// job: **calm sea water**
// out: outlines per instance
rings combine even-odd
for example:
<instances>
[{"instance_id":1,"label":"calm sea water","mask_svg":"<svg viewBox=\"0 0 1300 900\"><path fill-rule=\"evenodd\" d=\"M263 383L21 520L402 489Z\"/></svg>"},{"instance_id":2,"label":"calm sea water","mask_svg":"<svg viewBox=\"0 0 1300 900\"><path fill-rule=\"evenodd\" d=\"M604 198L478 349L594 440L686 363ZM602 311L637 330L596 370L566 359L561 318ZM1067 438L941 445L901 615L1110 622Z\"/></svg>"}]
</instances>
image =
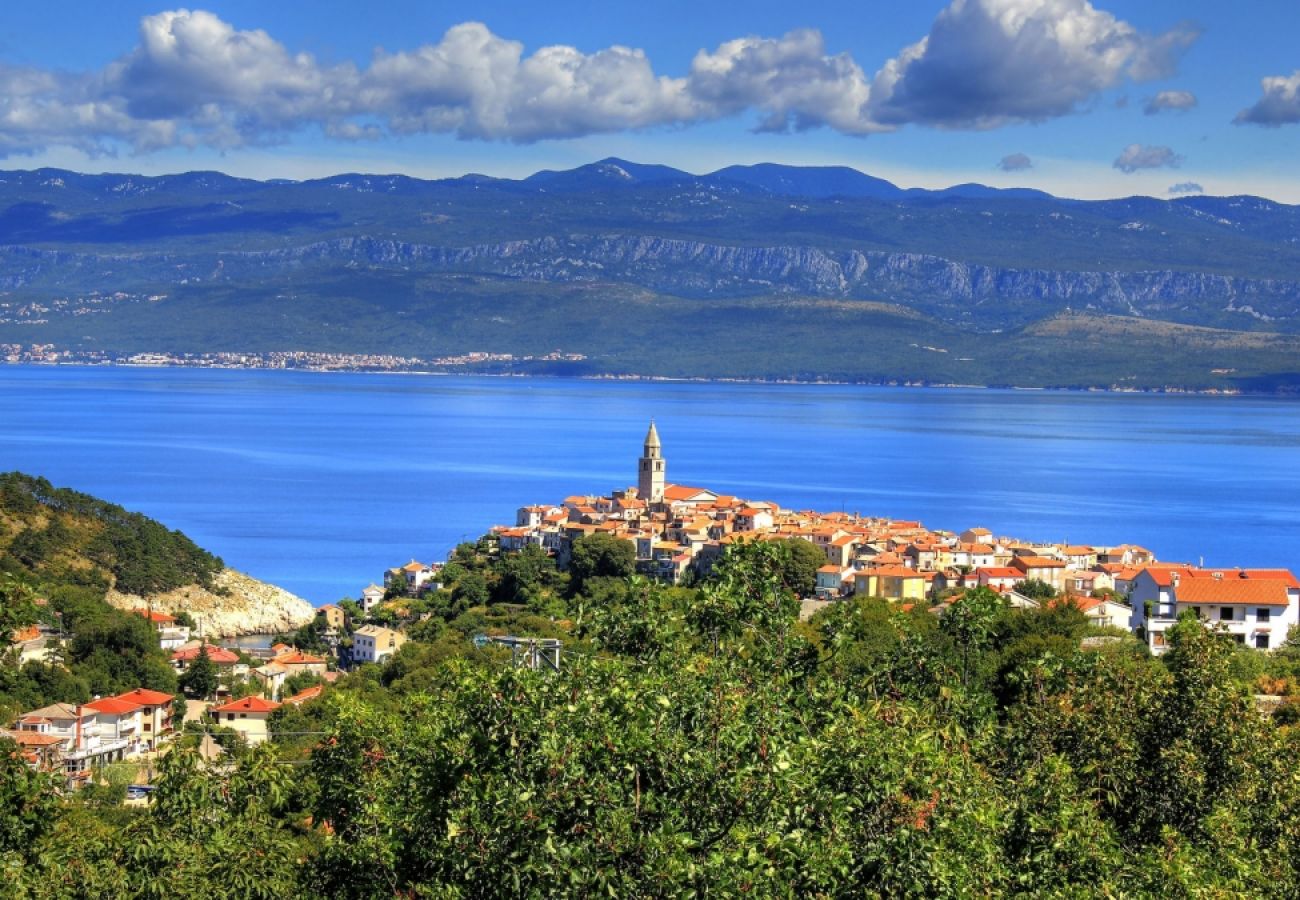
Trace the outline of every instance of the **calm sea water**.
<instances>
[{"instance_id":1,"label":"calm sea water","mask_svg":"<svg viewBox=\"0 0 1300 900\"><path fill-rule=\"evenodd\" d=\"M780 385L669 383L151 369L0 367L0 470L20 469L139 510L185 532L236 567L322 604L356 593L391 564L442 558L455 543L512 520L516 506L631 485L648 419L658 419L670 480L802 508L885 514L958 530L976 524L1027 538L1090 543L1140 542L1165 559L1204 560L1209 565L1300 565L1300 402L1274 399Z\"/></svg>"}]
</instances>

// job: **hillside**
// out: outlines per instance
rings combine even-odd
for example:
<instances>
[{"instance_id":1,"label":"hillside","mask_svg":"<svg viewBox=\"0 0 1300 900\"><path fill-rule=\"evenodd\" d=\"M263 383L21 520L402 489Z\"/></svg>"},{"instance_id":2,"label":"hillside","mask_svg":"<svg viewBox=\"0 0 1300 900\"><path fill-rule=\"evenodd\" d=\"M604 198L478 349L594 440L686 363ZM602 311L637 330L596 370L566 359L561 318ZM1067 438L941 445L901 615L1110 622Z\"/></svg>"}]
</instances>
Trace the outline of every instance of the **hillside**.
<instances>
[{"instance_id":1,"label":"hillside","mask_svg":"<svg viewBox=\"0 0 1300 900\"><path fill-rule=\"evenodd\" d=\"M1031 191L963 185L940 191L907 190L849 168L732 167L705 175L611 159L563 172L541 172L520 181L477 177L425 181L399 176L345 175L297 183L257 182L207 172L153 178L46 171L0 173L0 342L112 353L310 350L431 357L477 351L582 353L589 373L732 377L817 377L1007 383L995 368L976 376L931 354L911 366L889 343L966 344L973 359L987 346L1001 360L1007 335L1020 335L1018 373L1040 373L1022 384L1234 386L1223 379L1183 381L1184 374L1236 368L1239 388L1287 384L1294 373L1286 337L1265 339L1278 353L1224 364L1225 337L1181 343L1170 367L1135 372L1106 347L1077 364L1045 349L1056 332L1037 325L1080 314L1265 335L1300 334L1300 209L1250 197L1075 201ZM754 341L781 344L780 362L766 361L763 372L727 361L729 344L752 348ZM1135 324L1116 349L1158 348L1159 325ZM881 325L881 308L923 317ZM801 313L812 320L786 330Z\"/></svg>"},{"instance_id":2,"label":"hillside","mask_svg":"<svg viewBox=\"0 0 1300 900\"><path fill-rule=\"evenodd\" d=\"M17 576L46 595L76 595L80 604L95 597L127 610L151 604L161 611L186 612L201 618L205 633L213 637L273 631L302 624L315 614L307 602L224 567L221 559L201 549L180 532L169 530L156 521L77 491L53 487L47 480L15 472L0 474L0 570Z\"/></svg>"}]
</instances>

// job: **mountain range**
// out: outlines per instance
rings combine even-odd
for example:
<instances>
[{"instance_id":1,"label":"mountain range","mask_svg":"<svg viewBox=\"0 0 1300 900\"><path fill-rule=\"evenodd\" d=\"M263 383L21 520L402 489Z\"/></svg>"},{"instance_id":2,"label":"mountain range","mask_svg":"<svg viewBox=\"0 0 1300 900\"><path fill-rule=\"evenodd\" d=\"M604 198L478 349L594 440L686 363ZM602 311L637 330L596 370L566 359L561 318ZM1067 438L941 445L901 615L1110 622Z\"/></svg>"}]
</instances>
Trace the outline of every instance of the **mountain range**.
<instances>
[{"instance_id":1,"label":"mountain range","mask_svg":"<svg viewBox=\"0 0 1300 900\"><path fill-rule=\"evenodd\" d=\"M965 184L941 190L906 189L848 167L732 166L701 176L664 166L608 159L566 171L541 171L518 181L473 174L450 179L351 174L304 181L253 181L208 171L153 177L41 170L0 173L0 342L122 352L313 350L432 357L477 351L523 355L559 350L584 355L583 374L934 381L989 384L1273 390L1300 382L1300 208L1247 196L1079 201L1028 189Z\"/></svg>"}]
</instances>

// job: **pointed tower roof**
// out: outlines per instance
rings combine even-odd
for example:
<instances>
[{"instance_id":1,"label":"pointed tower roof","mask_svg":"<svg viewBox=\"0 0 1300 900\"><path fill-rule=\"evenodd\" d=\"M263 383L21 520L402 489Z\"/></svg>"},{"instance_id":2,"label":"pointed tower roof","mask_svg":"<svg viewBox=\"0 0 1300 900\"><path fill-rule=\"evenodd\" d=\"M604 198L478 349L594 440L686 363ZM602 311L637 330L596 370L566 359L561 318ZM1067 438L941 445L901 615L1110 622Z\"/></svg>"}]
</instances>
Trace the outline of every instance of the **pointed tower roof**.
<instances>
[{"instance_id":1,"label":"pointed tower roof","mask_svg":"<svg viewBox=\"0 0 1300 900\"><path fill-rule=\"evenodd\" d=\"M652 418L645 440L645 447L648 448L652 447L661 448L661 442L654 422Z\"/></svg>"}]
</instances>

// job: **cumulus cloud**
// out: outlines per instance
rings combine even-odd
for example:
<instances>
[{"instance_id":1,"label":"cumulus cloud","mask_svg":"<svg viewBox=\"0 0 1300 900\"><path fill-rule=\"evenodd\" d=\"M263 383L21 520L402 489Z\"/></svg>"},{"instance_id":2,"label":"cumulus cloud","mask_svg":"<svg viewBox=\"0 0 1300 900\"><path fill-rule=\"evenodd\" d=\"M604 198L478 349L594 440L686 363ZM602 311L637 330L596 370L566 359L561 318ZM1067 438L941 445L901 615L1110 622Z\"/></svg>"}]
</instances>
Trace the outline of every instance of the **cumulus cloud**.
<instances>
[{"instance_id":1,"label":"cumulus cloud","mask_svg":"<svg viewBox=\"0 0 1300 900\"><path fill-rule=\"evenodd\" d=\"M1013 122L1035 122L1073 112L1099 92L1128 80L1142 81L1171 75L1181 54L1199 36L1199 29L1186 23L1160 35L1148 35L1084 0L955 0L939 15L928 35L885 64L873 80L871 107L876 120L891 124L920 123L942 127L985 129Z\"/></svg>"},{"instance_id":2,"label":"cumulus cloud","mask_svg":"<svg viewBox=\"0 0 1300 900\"><path fill-rule=\"evenodd\" d=\"M829 53L821 32L802 28L778 37L744 36L698 52L684 76L658 74L643 50L616 45L588 53L564 45L527 49L473 21L451 27L437 42L398 52L377 51L367 65L322 63L310 54L292 51L263 30L238 30L209 11L174 10L142 18L137 47L98 71L69 73L0 64L0 154L29 153L59 144L92 153L141 152L175 146L228 148L279 142L306 127L337 140L375 140L391 134L449 133L464 139L530 142L652 127L688 125L740 114L757 114L759 130L782 132L824 127L855 136L893 130L908 124L953 128L987 128L1009 122L1036 121L1074 111L1100 91L1124 81L1166 76L1197 32L1185 25L1155 36L1147 34L1082 0L951 0L926 36L870 74L847 53Z\"/></svg>"},{"instance_id":3,"label":"cumulus cloud","mask_svg":"<svg viewBox=\"0 0 1300 900\"><path fill-rule=\"evenodd\" d=\"M1188 181L1174 184L1169 187L1168 193L1174 195L1199 194L1204 192L1203 187L1198 183Z\"/></svg>"},{"instance_id":4,"label":"cumulus cloud","mask_svg":"<svg viewBox=\"0 0 1300 900\"><path fill-rule=\"evenodd\" d=\"M1018 172L1027 170L1033 168L1033 163L1030 157L1023 153L1014 153L1003 157L999 162L997 167L1005 172Z\"/></svg>"},{"instance_id":5,"label":"cumulus cloud","mask_svg":"<svg viewBox=\"0 0 1300 900\"><path fill-rule=\"evenodd\" d=\"M1255 104L1239 113L1234 120L1234 124L1253 124L1272 127L1300 122L1300 70L1296 70L1291 76L1279 76L1267 77L1261 80L1262 96Z\"/></svg>"},{"instance_id":6,"label":"cumulus cloud","mask_svg":"<svg viewBox=\"0 0 1300 900\"><path fill-rule=\"evenodd\" d=\"M1164 168L1179 168L1184 158L1167 146L1147 146L1139 144L1131 144L1125 148L1113 163L1113 167L1128 174L1141 170Z\"/></svg>"},{"instance_id":7,"label":"cumulus cloud","mask_svg":"<svg viewBox=\"0 0 1300 900\"><path fill-rule=\"evenodd\" d=\"M759 109L764 116L759 130L772 131L802 130L825 125L847 134L865 134L890 129L871 120L866 109L870 92L869 81L861 67L846 53L828 57L821 33L806 29L791 32L779 39L750 37L726 42L712 52L700 51L692 62L689 79L689 93L713 115L726 115L748 108Z\"/></svg>"},{"instance_id":8,"label":"cumulus cloud","mask_svg":"<svg viewBox=\"0 0 1300 900\"><path fill-rule=\"evenodd\" d=\"M1145 115L1155 115L1163 111L1185 111L1195 108L1198 104L1198 99L1193 93L1186 91L1161 91L1147 101L1144 109Z\"/></svg>"}]
</instances>

